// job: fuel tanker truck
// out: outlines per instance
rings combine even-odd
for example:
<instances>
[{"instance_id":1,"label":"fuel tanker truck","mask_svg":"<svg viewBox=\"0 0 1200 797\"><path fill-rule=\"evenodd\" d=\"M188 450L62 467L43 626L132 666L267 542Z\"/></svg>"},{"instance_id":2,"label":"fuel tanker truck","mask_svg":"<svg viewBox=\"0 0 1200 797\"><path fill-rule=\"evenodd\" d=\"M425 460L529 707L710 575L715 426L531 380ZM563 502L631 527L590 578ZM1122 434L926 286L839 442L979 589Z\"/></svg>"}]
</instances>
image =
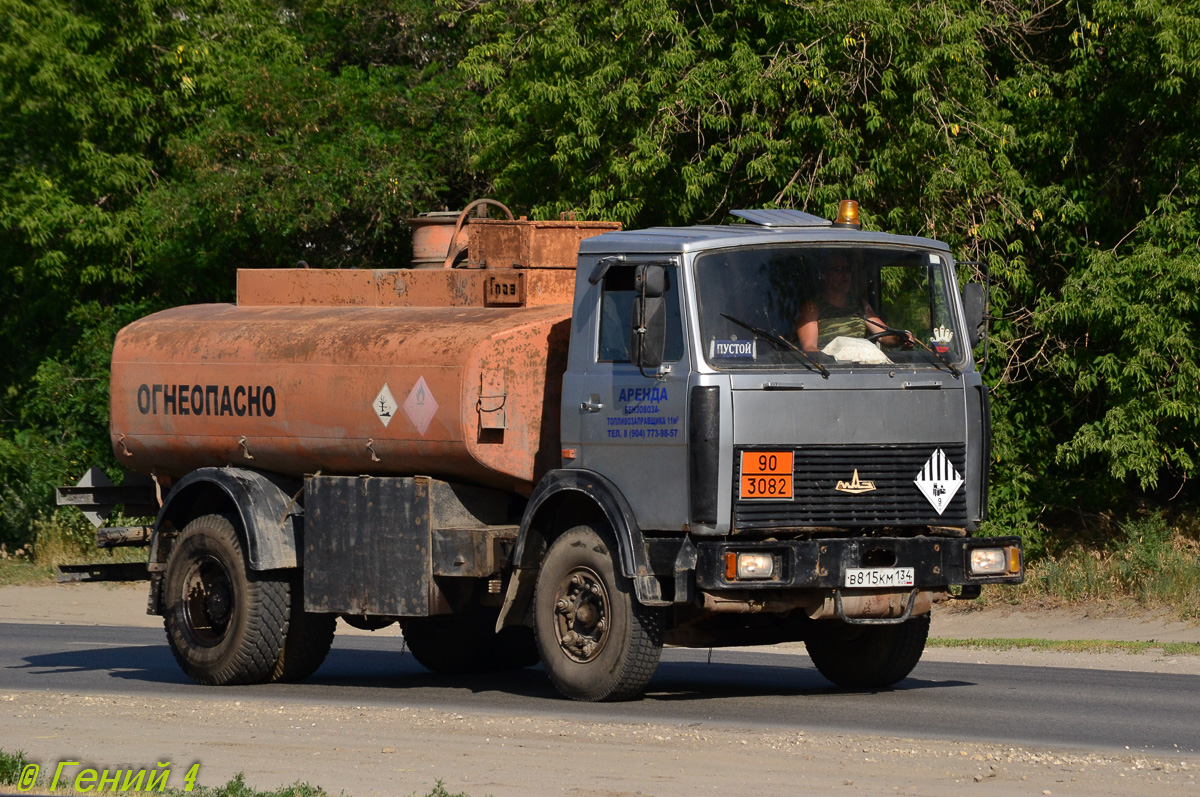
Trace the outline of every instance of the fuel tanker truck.
<instances>
[{"instance_id":1,"label":"fuel tanker truck","mask_svg":"<svg viewBox=\"0 0 1200 797\"><path fill-rule=\"evenodd\" d=\"M803 641L817 670L843 689L882 689L906 677L922 657L934 603L978 597L982 586L1024 579L1020 539L976 536L987 507L990 408L973 349L986 347L984 284L957 287L955 262L941 241L861 230L855 203L844 202L836 222L794 210L735 210L736 224L627 230L613 223L458 217L452 236L414 268L370 270L240 269L236 304L191 305L149 315L116 336L111 368L111 438L116 457L134 475L118 488L98 474L59 496L100 516L118 502L154 515L153 525L100 529L101 545L148 544L149 613L163 616L169 646L184 672L205 685L301 680L317 670L331 646L337 618L367 630L398 622L407 648L421 665L442 673L541 665L561 694L582 701L636 699L648 687L664 645L705 647ZM455 216L417 220L444 231ZM94 567L67 578L106 577Z\"/></svg>"}]
</instances>

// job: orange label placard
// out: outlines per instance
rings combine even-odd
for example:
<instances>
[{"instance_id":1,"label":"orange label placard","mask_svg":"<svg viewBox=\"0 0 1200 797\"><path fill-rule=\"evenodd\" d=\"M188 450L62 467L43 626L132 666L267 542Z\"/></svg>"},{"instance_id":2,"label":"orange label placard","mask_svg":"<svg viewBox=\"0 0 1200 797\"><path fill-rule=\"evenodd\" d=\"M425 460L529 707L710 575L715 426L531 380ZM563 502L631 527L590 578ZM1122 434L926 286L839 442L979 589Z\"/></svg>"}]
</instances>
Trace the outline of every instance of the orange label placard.
<instances>
[{"instance_id":1,"label":"orange label placard","mask_svg":"<svg viewBox=\"0 0 1200 797\"><path fill-rule=\"evenodd\" d=\"M761 499L776 500L793 498L793 451L742 451L741 456L741 478L739 495L741 499Z\"/></svg>"}]
</instances>

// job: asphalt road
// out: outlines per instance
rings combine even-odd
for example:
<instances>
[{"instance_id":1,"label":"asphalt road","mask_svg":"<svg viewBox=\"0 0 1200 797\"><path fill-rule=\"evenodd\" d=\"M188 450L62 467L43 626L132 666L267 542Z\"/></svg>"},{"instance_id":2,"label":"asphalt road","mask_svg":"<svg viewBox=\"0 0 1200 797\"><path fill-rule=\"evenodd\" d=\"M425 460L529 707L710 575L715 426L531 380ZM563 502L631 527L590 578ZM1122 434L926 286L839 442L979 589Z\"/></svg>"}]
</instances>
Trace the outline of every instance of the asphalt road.
<instances>
[{"instance_id":1,"label":"asphalt road","mask_svg":"<svg viewBox=\"0 0 1200 797\"><path fill-rule=\"evenodd\" d=\"M440 676L427 672L405 653L394 627L374 636L339 636L324 666L307 683L223 688L198 686L189 681L176 666L161 631L143 628L16 624L0 624L0 690L44 690L59 692L201 699L218 691L223 698L316 704L389 706L559 718L722 727L819 730L880 735L1140 751L1196 753L1200 746L1200 676L1039 667L925 662L893 689L873 693L836 691L801 654L716 651L699 650L667 649L644 701L618 704L578 704L560 698L538 668L500 675Z\"/></svg>"}]
</instances>

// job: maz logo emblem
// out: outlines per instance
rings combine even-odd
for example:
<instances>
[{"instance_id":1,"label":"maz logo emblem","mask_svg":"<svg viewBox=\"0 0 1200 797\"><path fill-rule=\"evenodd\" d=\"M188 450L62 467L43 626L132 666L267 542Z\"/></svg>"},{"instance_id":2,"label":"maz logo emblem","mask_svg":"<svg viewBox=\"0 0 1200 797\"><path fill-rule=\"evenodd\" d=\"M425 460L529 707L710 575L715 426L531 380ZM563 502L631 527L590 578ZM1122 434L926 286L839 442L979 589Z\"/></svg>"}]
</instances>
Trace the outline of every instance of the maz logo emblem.
<instances>
[{"instance_id":1,"label":"maz logo emblem","mask_svg":"<svg viewBox=\"0 0 1200 797\"><path fill-rule=\"evenodd\" d=\"M835 490L852 494L860 494L876 490L874 482L869 480L860 480L857 470L855 468L852 479L848 482L839 480L835 488Z\"/></svg>"}]
</instances>

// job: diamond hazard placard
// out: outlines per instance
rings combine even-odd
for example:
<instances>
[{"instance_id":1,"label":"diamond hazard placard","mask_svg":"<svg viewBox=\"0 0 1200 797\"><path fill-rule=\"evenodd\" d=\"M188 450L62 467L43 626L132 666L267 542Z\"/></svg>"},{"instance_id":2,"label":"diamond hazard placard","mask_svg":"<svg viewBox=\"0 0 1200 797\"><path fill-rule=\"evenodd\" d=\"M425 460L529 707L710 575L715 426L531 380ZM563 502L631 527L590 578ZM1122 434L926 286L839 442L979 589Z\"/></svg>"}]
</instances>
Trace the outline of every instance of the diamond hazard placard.
<instances>
[{"instance_id":1,"label":"diamond hazard placard","mask_svg":"<svg viewBox=\"0 0 1200 797\"><path fill-rule=\"evenodd\" d=\"M439 406L434 398L422 376L418 380L403 405L404 411L413 423L420 435L424 436Z\"/></svg>"},{"instance_id":2,"label":"diamond hazard placard","mask_svg":"<svg viewBox=\"0 0 1200 797\"><path fill-rule=\"evenodd\" d=\"M962 478L942 449L938 449L925 464L915 479L916 486L933 506L940 516L964 482Z\"/></svg>"},{"instance_id":3,"label":"diamond hazard placard","mask_svg":"<svg viewBox=\"0 0 1200 797\"><path fill-rule=\"evenodd\" d=\"M393 417L398 407L397 403L387 384L386 383L373 401L372 408L383 424L386 428Z\"/></svg>"}]
</instances>

